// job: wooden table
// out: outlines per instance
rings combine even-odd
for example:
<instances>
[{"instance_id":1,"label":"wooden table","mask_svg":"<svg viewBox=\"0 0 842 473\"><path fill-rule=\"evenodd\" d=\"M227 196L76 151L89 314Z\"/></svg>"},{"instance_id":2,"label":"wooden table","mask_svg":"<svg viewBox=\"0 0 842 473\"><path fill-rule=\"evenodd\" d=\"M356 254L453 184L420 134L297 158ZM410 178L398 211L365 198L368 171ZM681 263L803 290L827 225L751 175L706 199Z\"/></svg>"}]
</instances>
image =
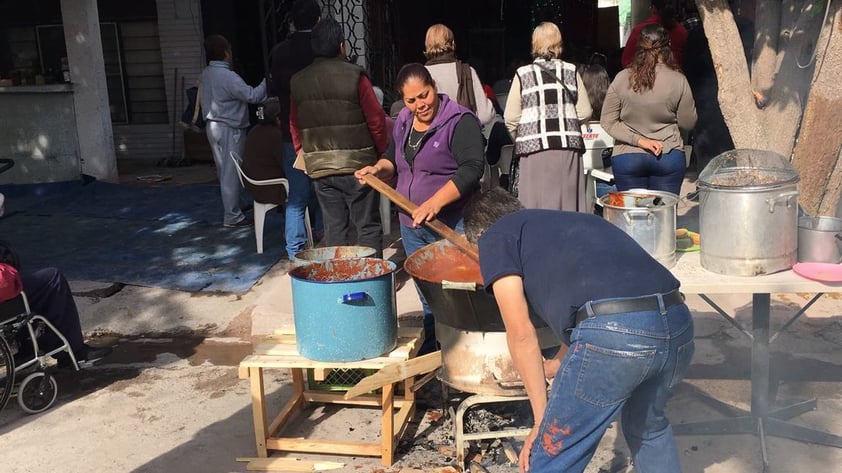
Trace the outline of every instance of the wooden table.
<instances>
[{"instance_id":1,"label":"wooden table","mask_svg":"<svg viewBox=\"0 0 842 473\"><path fill-rule=\"evenodd\" d=\"M392 364L406 361L417 354L423 334L423 327L399 328L397 347L386 356L354 362L320 362L305 358L298 353L294 333L278 333L268 337L256 347L255 353L246 357L239 365L239 377L250 381L257 455L266 458L269 450L363 456L380 456L384 466L392 466L396 445L415 409L414 393L411 388L414 378L403 380L404 390L401 396L395 397L395 387L402 382L385 385L379 394L367 394L348 400L343 399L344 392L331 392L308 390L305 381L305 370L312 369L318 372L335 369L381 369ZM303 438L284 437L277 435L295 413L302 410L311 402L381 408L381 443L337 441ZM287 402L276 417L267 425L264 384L264 369L290 369L294 387L293 397Z\"/></svg>"},{"instance_id":2,"label":"wooden table","mask_svg":"<svg viewBox=\"0 0 842 473\"><path fill-rule=\"evenodd\" d=\"M749 277L720 275L701 268L699 252L679 253L679 259L671 271L681 282L681 291L686 294L697 294L723 317L752 340L751 357L751 398L750 411L745 411L711 398L707 400L729 417L724 419L673 425L676 435L723 434L754 434L759 435L764 466L768 465L765 436L770 435L800 441L842 448L842 437L791 423L789 419L817 408L817 403L814 399L783 407L772 409L769 401L771 361L769 345L825 293L842 293L842 284L828 284L804 278L789 270L767 275ZM810 293L815 295L788 320L775 334L770 336L770 294ZM721 308L710 298L709 294L752 294L752 326L749 330Z\"/></svg>"}]
</instances>

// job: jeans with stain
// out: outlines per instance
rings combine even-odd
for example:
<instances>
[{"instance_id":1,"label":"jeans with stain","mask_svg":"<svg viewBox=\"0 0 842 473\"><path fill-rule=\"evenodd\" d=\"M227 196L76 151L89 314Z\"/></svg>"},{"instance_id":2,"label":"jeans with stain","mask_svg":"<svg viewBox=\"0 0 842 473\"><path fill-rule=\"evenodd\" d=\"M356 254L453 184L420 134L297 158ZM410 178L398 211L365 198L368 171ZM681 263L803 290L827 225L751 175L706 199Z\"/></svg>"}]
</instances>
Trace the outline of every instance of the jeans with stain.
<instances>
[{"instance_id":1,"label":"jeans with stain","mask_svg":"<svg viewBox=\"0 0 842 473\"><path fill-rule=\"evenodd\" d=\"M664 411L671 390L683 377L694 353L693 324L687 305L681 304L664 309L661 300L661 310L605 315L585 319L571 332L571 346L554 380L539 433L531 452L530 473L553 472L575 473L584 471L609 425L619 414L625 439L631 451L636 473L681 473L681 466L671 427ZM592 314L589 302L585 307Z\"/></svg>"}]
</instances>

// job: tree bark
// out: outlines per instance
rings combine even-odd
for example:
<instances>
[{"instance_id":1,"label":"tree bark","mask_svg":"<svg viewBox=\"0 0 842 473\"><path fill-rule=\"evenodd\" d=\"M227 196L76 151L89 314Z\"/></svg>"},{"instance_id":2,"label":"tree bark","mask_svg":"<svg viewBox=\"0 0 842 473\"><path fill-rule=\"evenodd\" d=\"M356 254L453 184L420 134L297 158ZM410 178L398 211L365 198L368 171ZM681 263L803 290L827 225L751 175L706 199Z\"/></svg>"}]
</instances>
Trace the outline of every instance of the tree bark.
<instances>
[{"instance_id":1,"label":"tree bark","mask_svg":"<svg viewBox=\"0 0 842 473\"><path fill-rule=\"evenodd\" d=\"M799 201L807 212L814 215L835 215L842 191L842 162L840 162L840 149L842 149L842 120L839 119L842 108L842 82L839 77L839 71L842 71L842 0L833 0L827 22L823 25L819 39L816 43L815 70L797 144L794 149L793 162L801 177L800 189L801 193ZM824 18L823 12L820 18Z\"/></svg>"},{"instance_id":2,"label":"tree bark","mask_svg":"<svg viewBox=\"0 0 842 473\"><path fill-rule=\"evenodd\" d=\"M754 91L766 97L770 92L778 66L778 48L780 36L781 12L781 2L777 0L759 0L756 5L755 28L755 39L753 47L751 78Z\"/></svg>"},{"instance_id":3,"label":"tree bark","mask_svg":"<svg viewBox=\"0 0 842 473\"><path fill-rule=\"evenodd\" d=\"M748 68L735 22L726 0L696 0L710 48L719 85L718 97L724 119L731 134L735 147L740 148L763 148L764 141L760 121L760 114L754 102Z\"/></svg>"}]
</instances>

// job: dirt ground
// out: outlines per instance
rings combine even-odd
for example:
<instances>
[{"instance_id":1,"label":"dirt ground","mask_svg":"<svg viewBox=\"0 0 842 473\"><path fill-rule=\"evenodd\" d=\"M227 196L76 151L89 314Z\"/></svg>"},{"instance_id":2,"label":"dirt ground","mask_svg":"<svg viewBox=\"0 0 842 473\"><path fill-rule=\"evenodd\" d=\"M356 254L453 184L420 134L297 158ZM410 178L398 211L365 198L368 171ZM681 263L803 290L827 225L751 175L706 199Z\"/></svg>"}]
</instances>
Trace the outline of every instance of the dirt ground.
<instances>
[{"instance_id":1,"label":"dirt ground","mask_svg":"<svg viewBox=\"0 0 842 473\"><path fill-rule=\"evenodd\" d=\"M292 309L287 266L278 263L247 295L201 295L127 286L109 295L109 285L72 280L86 331L94 343L117 343L114 354L98 365L80 372L57 371L59 391L57 404L41 414L25 415L13 398L0 416L0 449L3 453L2 472L245 472L247 465L236 458L256 456L249 383L238 378L237 366L261 336L292 325ZM817 397L818 409L793 419L796 424L842 435L842 306L838 295L828 294L776 338L772 349L772 403L777 406ZM750 340L697 296L687 296L696 325L696 352L687 380L677 387L667 409L673 424L725 417L703 400L702 392L740 408L749 408ZM434 382L422 389L419 407L398 445L395 464L385 467L374 457L296 454L291 457L344 463L339 472L396 473L402 471L431 471L456 464L452 419ZM685 473L750 473L763 471L761 445L755 435L676 436ZM371 409L316 405L294 420L285 435L348 441L378 440L380 417ZM842 450L784 439L768 438L769 472L841 471ZM480 406L468 413L468 427L510 428L528 424L528 409L522 401ZM587 473L632 472L628 451L617 423L606 432ZM515 472L518 468L508 462L503 446L508 442L517 451L521 442L510 438L505 442L484 441L468 445L468 452L485 451L481 464L490 472ZM267 412L275 414L293 392L287 370L266 370ZM175 174L168 182L206 182L213 179L212 167L207 165L182 174L175 168L150 169L141 167L123 174L124 179L153 174ZM808 298L808 294L787 294L772 297L772 328L775 333ZM399 324L418 325L420 309L412 284L405 284L398 292ZM751 321L749 296L716 296L715 302L745 325ZM391 249L385 255L400 261L401 252ZM452 391L447 405L452 408L459 400ZM694 204L683 202L685 214Z\"/></svg>"}]
</instances>

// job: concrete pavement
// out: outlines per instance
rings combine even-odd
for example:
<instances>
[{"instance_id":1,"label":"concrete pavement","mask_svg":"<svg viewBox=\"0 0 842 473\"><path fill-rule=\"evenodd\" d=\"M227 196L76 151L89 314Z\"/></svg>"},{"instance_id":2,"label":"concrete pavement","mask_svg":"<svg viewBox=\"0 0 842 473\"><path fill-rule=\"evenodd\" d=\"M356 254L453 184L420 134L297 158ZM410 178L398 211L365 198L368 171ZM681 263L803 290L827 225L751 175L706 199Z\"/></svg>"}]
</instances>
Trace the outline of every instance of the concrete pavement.
<instances>
[{"instance_id":1,"label":"concrete pavement","mask_svg":"<svg viewBox=\"0 0 842 473\"><path fill-rule=\"evenodd\" d=\"M59 399L49 411L33 416L24 415L13 399L0 416L0 449L3 453L2 472L242 472L247 468L235 458L255 456L249 384L237 377L237 363L249 352L255 337L292 325L291 291L285 263L276 264L246 295L198 294L127 285L109 296L109 285L72 280L86 333L96 341L119 343L113 355L99 365L79 373L59 372ZM798 418L795 422L842 435L842 305L837 297L825 296L773 344L774 399L780 402L819 397L819 409ZM695 394L698 389L743 408L748 407L750 341L695 295L687 299L695 317L697 349L687 382L679 385L668 409L674 423L722 417ZM345 463L344 472L395 472L411 468L429 471L452 463L452 425L434 406L419 412L401 443L395 465L385 469L376 458L337 456L294 455L299 458L324 459ZM757 437L749 435L678 436L684 472L727 473L761 472L761 452ZM349 440L375 440L380 422L371 410L316 407L295 422L294 431L305 437L328 437ZM771 472L836 471L842 462L842 450L771 437L768 443ZM587 473L630 471L628 453L615 424L607 433ZM268 411L275 413L291 394L290 376L282 370L266 371ZM397 292L401 324L420 324L420 305L411 282ZM774 295L771 325L780 327L807 295ZM744 323L750 323L749 296L716 297L716 302ZM515 472L498 451L499 459L488 458L488 470L494 472ZM393 249L385 254L400 259ZM681 214L693 208L688 203Z\"/></svg>"}]
</instances>

